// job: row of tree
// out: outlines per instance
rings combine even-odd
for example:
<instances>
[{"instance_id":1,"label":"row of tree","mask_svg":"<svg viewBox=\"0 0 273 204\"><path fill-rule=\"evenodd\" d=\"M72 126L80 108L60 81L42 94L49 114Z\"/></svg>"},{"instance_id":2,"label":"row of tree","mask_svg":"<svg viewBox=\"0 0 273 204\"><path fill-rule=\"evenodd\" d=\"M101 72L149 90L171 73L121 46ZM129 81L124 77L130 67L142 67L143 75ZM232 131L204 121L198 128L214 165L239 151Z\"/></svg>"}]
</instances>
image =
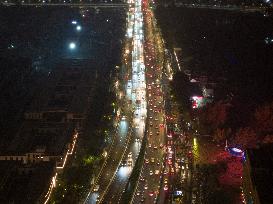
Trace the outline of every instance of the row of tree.
<instances>
[{"instance_id":1,"label":"row of tree","mask_svg":"<svg viewBox=\"0 0 273 204\"><path fill-rule=\"evenodd\" d=\"M207 134L212 135L215 141L222 144L226 139L227 140L235 145L238 145L243 148L254 147L258 144L273 142L273 102L264 104L254 105L250 102L246 104L234 97L229 99L215 101L199 109L193 110L191 106L190 96L196 91L190 82L187 76L182 72L177 72L174 76L174 78L170 85L171 85L171 96L177 101L181 115L183 116L181 122L183 128L188 128L188 123L192 124L191 125L190 129L195 131L196 129L201 134Z\"/></svg>"},{"instance_id":2,"label":"row of tree","mask_svg":"<svg viewBox=\"0 0 273 204\"><path fill-rule=\"evenodd\" d=\"M266 143L273 142L273 102L265 104L259 106L249 114L249 120L242 122L238 122L238 125L234 124L234 121L241 119L236 117L238 117L240 113L234 114L234 107L232 104L221 101L218 101L200 110L199 111L199 126L201 130L207 132L205 133L211 134L216 142L220 143L226 140L226 139L235 145L238 145L243 148L250 148L255 146L260 143Z\"/></svg>"}]
</instances>

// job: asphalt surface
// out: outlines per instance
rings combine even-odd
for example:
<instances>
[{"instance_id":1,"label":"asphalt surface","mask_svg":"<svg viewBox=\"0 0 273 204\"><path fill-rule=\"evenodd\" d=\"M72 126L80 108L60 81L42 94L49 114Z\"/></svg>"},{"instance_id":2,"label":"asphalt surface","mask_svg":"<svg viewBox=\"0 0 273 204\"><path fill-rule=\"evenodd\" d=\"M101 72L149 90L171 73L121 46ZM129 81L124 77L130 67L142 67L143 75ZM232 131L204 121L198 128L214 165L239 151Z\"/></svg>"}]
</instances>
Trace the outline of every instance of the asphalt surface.
<instances>
[{"instance_id":1,"label":"asphalt surface","mask_svg":"<svg viewBox=\"0 0 273 204\"><path fill-rule=\"evenodd\" d=\"M162 78L163 68L161 63L162 59L160 53L163 52L162 46L158 40L158 36L155 32L153 14L149 7L147 2L143 2L144 19L146 31L145 36L145 44L144 46L146 71L148 104L147 108L148 112L147 116L148 124L147 130L148 140L144 162L140 176L133 198L133 203L145 203L149 204L159 202L165 202L166 195L168 194L168 183L164 183L164 178L168 176L166 162L165 158L166 152L166 129L164 105L165 103L162 90Z\"/></svg>"},{"instance_id":2,"label":"asphalt surface","mask_svg":"<svg viewBox=\"0 0 273 204\"><path fill-rule=\"evenodd\" d=\"M123 114L126 118L122 123L129 123L125 121L130 120L130 127L132 130L130 136L125 139L128 134L127 128L123 135L117 133L116 142L112 146L112 151L108 153L111 155L106 163L103 167L101 173L94 186L99 185L99 190L95 192L93 187L86 203L118 203L122 195L139 153L145 129L145 124L147 111L146 104L146 90L145 71L143 51L143 20L141 8L141 1L139 0L134 2L130 1L127 3L134 3L134 7L130 8L128 13L127 24L126 42L133 45L130 51L130 46L125 46L129 49L125 51L131 56L124 60L126 62L130 61L131 66L126 66L127 70L126 71L128 77L126 83L125 91L126 93L125 99L126 103L130 104L128 109ZM133 116L129 119L129 115L133 115Z\"/></svg>"}]
</instances>

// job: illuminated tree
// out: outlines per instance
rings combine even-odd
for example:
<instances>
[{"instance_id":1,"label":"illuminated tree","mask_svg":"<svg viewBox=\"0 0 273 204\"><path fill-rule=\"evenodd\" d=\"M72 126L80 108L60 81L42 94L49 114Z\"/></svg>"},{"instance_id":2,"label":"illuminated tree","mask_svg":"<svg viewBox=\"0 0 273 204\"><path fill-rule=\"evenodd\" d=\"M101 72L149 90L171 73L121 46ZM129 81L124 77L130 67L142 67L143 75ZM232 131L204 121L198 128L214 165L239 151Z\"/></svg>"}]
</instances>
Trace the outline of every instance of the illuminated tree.
<instances>
[{"instance_id":1,"label":"illuminated tree","mask_svg":"<svg viewBox=\"0 0 273 204\"><path fill-rule=\"evenodd\" d=\"M218 128L214 131L213 137L214 141L219 142L223 141L223 140L227 139L227 138L231 132L231 129L229 128L230 129Z\"/></svg>"},{"instance_id":2,"label":"illuminated tree","mask_svg":"<svg viewBox=\"0 0 273 204\"><path fill-rule=\"evenodd\" d=\"M220 102L217 102L213 105L208 108L207 116L207 120L209 124L210 124L215 128L219 127L224 124L227 118L227 114L228 108L227 104L223 103L223 101L218 101Z\"/></svg>"},{"instance_id":3,"label":"illuminated tree","mask_svg":"<svg viewBox=\"0 0 273 204\"><path fill-rule=\"evenodd\" d=\"M263 106L258 108L255 113L256 125L257 132L261 135L273 134L273 101L271 104L267 104Z\"/></svg>"},{"instance_id":4,"label":"illuminated tree","mask_svg":"<svg viewBox=\"0 0 273 204\"><path fill-rule=\"evenodd\" d=\"M227 120L228 113L229 109L229 105L223 102L224 101L220 101L213 104L209 104L205 107L201 109L198 111L199 125L200 131L205 133L215 135L216 137L220 136L219 134L220 129L223 129Z\"/></svg>"},{"instance_id":5,"label":"illuminated tree","mask_svg":"<svg viewBox=\"0 0 273 204\"><path fill-rule=\"evenodd\" d=\"M252 148L256 146L258 139L258 138L255 132L252 128L248 127L244 128L240 128L237 132L235 136L235 140L234 141L236 145L240 145L243 149L248 148Z\"/></svg>"},{"instance_id":6,"label":"illuminated tree","mask_svg":"<svg viewBox=\"0 0 273 204\"><path fill-rule=\"evenodd\" d=\"M273 143L273 135L269 135L265 136L262 142L263 143Z\"/></svg>"}]
</instances>

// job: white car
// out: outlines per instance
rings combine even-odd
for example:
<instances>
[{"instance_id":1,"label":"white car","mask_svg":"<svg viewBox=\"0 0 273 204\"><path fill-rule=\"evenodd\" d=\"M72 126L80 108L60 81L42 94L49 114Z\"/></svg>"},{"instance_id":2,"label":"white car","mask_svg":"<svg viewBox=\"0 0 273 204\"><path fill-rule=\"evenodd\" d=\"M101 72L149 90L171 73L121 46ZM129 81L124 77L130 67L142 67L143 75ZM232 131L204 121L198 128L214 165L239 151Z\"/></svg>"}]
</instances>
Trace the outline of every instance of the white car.
<instances>
[{"instance_id":1,"label":"white car","mask_svg":"<svg viewBox=\"0 0 273 204\"><path fill-rule=\"evenodd\" d=\"M130 152L129 151L128 158L132 158L132 152Z\"/></svg>"}]
</instances>

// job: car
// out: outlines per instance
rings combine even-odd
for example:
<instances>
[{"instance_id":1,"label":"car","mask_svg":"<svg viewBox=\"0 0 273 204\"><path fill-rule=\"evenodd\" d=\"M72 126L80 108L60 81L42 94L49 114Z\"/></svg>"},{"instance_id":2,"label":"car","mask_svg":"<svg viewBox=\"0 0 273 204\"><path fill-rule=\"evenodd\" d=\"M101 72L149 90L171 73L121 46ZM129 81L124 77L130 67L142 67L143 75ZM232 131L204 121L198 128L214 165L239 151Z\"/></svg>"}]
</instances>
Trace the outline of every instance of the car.
<instances>
[{"instance_id":1,"label":"car","mask_svg":"<svg viewBox=\"0 0 273 204\"><path fill-rule=\"evenodd\" d=\"M149 147L150 149L152 146L150 142Z\"/></svg>"},{"instance_id":2,"label":"car","mask_svg":"<svg viewBox=\"0 0 273 204\"><path fill-rule=\"evenodd\" d=\"M164 184L168 184L168 179L166 177L164 180Z\"/></svg>"},{"instance_id":3,"label":"car","mask_svg":"<svg viewBox=\"0 0 273 204\"><path fill-rule=\"evenodd\" d=\"M127 166L127 161L125 160L121 162L121 166L124 166L122 167Z\"/></svg>"},{"instance_id":4,"label":"car","mask_svg":"<svg viewBox=\"0 0 273 204\"><path fill-rule=\"evenodd\" d=\"M163 148L164 145L161 143L160 144L160 148Z\"/></svg>"},{"instance_id":5,"label":"car","mask_svg":"<svg viewBox=\"0 0 273 204\"><path fill-rule=\"evenodd\" d=\"M151 162L154 163L155 159L153 158L151 158Z\"/></svg>"},{"instance_id":6,"label":"car","mask_svg":"<svg viewBox=\"0 0 273 204\"><path fill-rule=\"evenodd\" d=\"M144 187L145 190L149 189L148 188L148 184L145 184Z\"/></svg>"},{"instance_id":7,"label":"car","mask_svg":"<svg viewBox=\"0 0 273 204\"><path fill-rule=\"evenodd\" d=\"M155 170L155 175L158 175L160 171L159 170Z\"/></svg>"},{"instance_id":8,"label":"car","mask_svg":"<svg viewBox=\"0 0 273 204\"><path fill-rule=\"evenodd\" d=\"M132 158L132 152L130 152L129 151L128 158Z\"/></svg>"},{"instance_id":9,"label":"car","mask_svg":"<svg viewBox=\"0 0 273 204\"><path fill-rule=\"evenodd\" d=\"M137 191L136 195L140 195L140 191Z\"/></svg>"},{"instance_id":10,"label":"car","mask_svg":"<svg viewBox=\"0 0 273 204\"><path fill-rule=\"evenodd\" d=\"M151 137L153 135L151 131L149 134Z\"/></svg>"},{"instance_id":11,"label":"car","mask_svg":"<svg viewBox=\"0 0 273 204\"><path fill-rule=\"evenodd\" d=\"M158 121L158 118L153 119L156 121Z\"/></svg>"},{"instance_id":12,"label":"car","mask_svg":"<svg viewBox=\"0 0 273 204\"><path fill-rule=\"evenodd\" d=\"M149 196L153 196L154 194L153 190L152 192L151 190L149 193Z\"/></svg>"},{"instance_id":13,"label":"car","mask_svg":"<svg viewBox=\"0 0 273 204\"><path fill-rule=\"evenodd\" d=\"M97 202L100 200L100 196L98 195L96 199L96 203Z\"/></svg>"},{"instance_id":14,"label":"car","mask_svg":"<svg viewBox=\"0 0 273 204\"><path fill-rule=\"evenodd\" d=\"M158 135L161 133L158 131L155 133Z\"/></svg>"},{"instance_id":15,"label":"car","mask_svg":"<svg viewBox=\"0 0 273 204\"><path fill-rule=\"evenodd\" d=\"M155 144L154 147L155 150L158 148Z\"/></svg>"},{"instance_id":16,"label":"car","mask_svg":"<svg viewBox=\"0 0 273 204\"><path fill-rule=\"evenodd\" d=\"M171 168L171 174L174 174L174 168Z\"/></svg>"},{"instance_id":17,"label":"car","mask_svg":"<svg viewBox=\"0 0 273 204\"><path fill-rule=\"evenodd\" d=\"M192 195L192 199L196 199L196 194L194 192Z\"/></svg>"},{"instance_id":18,"label":"car","mask_svg":"<svg viewBox=\"0 0 273 204\"><path fill-rule=\"evenodd\" d=\"M164 185L164 191L167 191L168 190L168 186L166 185Z\"/></svg>"},{"instance_id":19,"label":"car","mask_svg":"<svg viewBox=\"0 0 273 204\"><path fill-rule=\"evenodd\" d=\"M151 175L153 175L153 171L151 169L149 173Z\"/></svg>"},{"instance_id":20,"label":"car","mask_svg":"<svg viewBox=\"0 0 273 204\"><path fill-rule=\"evenodd\" d=\"M158 126L156 124L155 129L158 129Z\"/></svg>"},{"instance_id":21,"label":"car","mask_svg":"<svg viewBox=\"0 0 273 204\"><path fill-rule=\"evenodd\" d=\"M127 162L128 167L129 166L132 166L132 161L133 163L132 158L129 158Z\"/></svg>"},{"instance_id":22,"label":"car","mask_svg":"<svg viewBox=\"0 0 273 204\"><path fill-rule=\"evenodd\" d=\"M98 191L100 186L99 185L95 185L93 189L94 192L97 192Z\"/></svg>"},{"instance_id":23,"label":"car","mask_svg":"<svg viewBox=\"0 0 273 204\"><path fill-rule=\"evenodd\" d=\"M147 159L145 159L145 163L148 164L149 162L149 160Z\"/></svg>"},{"instance_id":24,"label":"car","mask_svg":"<svg viewBox=\"0 0 273 204\"><path fill-rule=\"evenodd\" d=\"M168 164L171 165L172 165L172 160L168 159Z\"/></svg>"}]
</instances>

